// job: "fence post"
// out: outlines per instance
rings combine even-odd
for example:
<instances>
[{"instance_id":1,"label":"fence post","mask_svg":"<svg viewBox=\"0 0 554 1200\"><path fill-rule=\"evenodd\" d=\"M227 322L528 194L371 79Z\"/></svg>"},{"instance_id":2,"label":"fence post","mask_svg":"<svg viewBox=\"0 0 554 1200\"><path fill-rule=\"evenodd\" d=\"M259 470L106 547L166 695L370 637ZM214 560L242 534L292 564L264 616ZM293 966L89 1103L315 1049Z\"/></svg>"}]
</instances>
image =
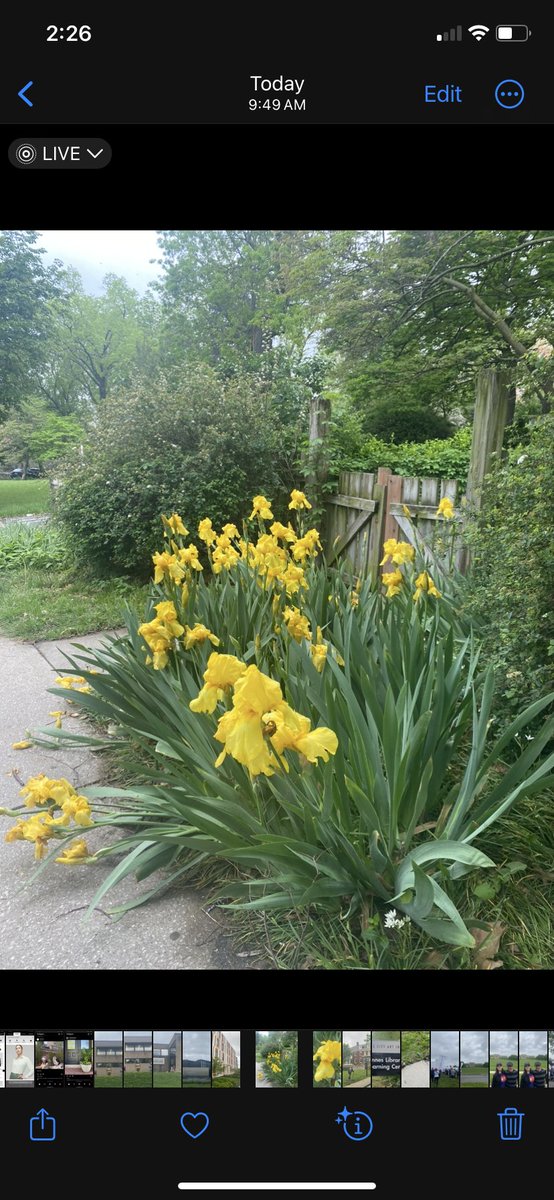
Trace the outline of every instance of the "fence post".
<instances>
[{"instance_id":1,"label":"fence post","mask_svg":"<svg viewBox=\"0 0 554 1200\"><path fill-rule=\"evenodd\" d=\"M508 416L509 394L505 374L494 369L483 368L479 371L477 379L471 455L466 496L468 505L477 510L481 507L481 496L483 481L490 468L493 454L500 454L502 449L504 434Z\"/></svg>"},{"instance_id":2,"label":"fence post","mask_svg":"<svg viewBox=\"0 0 554 1200\"><path fill-rule=\"evenodd\" d=\"M305 486L316 509L321 511L319 525L322 542L326 538L329 516L324 504L323 486L328 478L328 459L326 442L331 411L331 401L322 395L311 395L309 413L309 434L308 460L305 476Z\"/></svg>"},{"instance_id":3,"label":"fence post","mask_svg":"<svg viewBox=\"0 0 554 1200\"><path fill-rule=\"evenodd\" d=\"M468 509L476 512L481 508L483 480L490 470L493 454L500 455L502 448L505 428L510 418L510 393L506 380L506 374L493 368L481 368L477 377L472 442L466 497ZM468 546L463 546L457 556L457 567L465 575L469 567L471 554Z\"/></svg>"},{"instance_id":4,"label":"fence post","mask_svg":"<svg viewBox=\"0 0 554 1200\"><path fill-rule=\"evenodd\" d=\"M384 485L385 491L383 506L383 523L379 522L380 549L385 541L393 537L397 539L400 532L397 522L390 512L390 502L400 502L402 491L402 477L395 475L387 468L378 468L377 483ZM383 566L384 571L391 571L395 569L390 559L387 559ZM381 553L377 561L379 563L382 556Z\"/></svg>"}]
</instances>

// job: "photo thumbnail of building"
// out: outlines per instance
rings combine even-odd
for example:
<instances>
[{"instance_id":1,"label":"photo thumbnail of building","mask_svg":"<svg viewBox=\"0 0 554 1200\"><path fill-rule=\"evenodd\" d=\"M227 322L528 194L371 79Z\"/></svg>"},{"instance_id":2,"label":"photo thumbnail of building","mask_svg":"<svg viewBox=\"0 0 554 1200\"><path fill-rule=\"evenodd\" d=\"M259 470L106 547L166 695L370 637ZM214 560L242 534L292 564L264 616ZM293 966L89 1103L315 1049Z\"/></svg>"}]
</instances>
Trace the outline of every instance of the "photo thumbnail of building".
<instances>
[{"instance_id":1,"label":"photo thumbnail of building","mask_svg":"<svg viewBox=\"0 0 554 1200\"><path fill-rule=\"evenodd\" d=\"M152 1070L153 1050L152 1031L124 1031L123 1046L124 1087L146 1087L152 1085Z\"/></svg>"},{"instance_id":2,"label":"photo thumbnail of building","mask_svg":"<svg viewBox=\"0 0 554 1200\"><path fill-rule=\"evenodd\" d=\"M181 1087L181 1031L154 1031L153 1040L153 1087Z\"/></svg>"},{"instance_id":3,"label":"photo thumbnail of building","mask_svg":"<svg viewBox=\"0 0 554 1200\"><path fill-rule=\"evenodd\" d=\"M183 1059L182 1079L184 1087L211 1087L211 1031L192 1031L184 1030L182 1037L182 1049Z\"/></svg>"},{"instance_id":4,"label":"photo thumbnail of building","mask_svg":"<svg viewBox=\"0 0 554 1200\"><path fill-rule=\"evenodd\" d=\"M99 1087L122 1087L123 1061L123 1035L121 1031L95 1031L94 1040L95 1085Z\"/></svg>"},{"instance_id":5,"label":"photo thumbnail of building","mask_svg":"<svg viewBox=\"0 0 554 1200\"><path fill-rule=\"evenodd\" d=\"M212 1031L212 1087L240 1087L240 1031Z\"/></svg>"}]
</instances>

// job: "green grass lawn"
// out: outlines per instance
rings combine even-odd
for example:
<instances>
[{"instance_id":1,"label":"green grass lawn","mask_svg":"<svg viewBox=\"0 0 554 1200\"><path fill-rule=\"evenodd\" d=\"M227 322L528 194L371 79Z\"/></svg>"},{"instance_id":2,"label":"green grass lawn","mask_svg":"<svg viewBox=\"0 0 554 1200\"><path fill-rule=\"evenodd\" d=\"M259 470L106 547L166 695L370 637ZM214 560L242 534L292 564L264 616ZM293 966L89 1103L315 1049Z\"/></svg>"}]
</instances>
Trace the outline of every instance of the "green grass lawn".
<instances>
[{"instance_id":1,"label":"green grass lawn","mask_svg":"<svg viewBox=\"0 0 554 1200\"><path fill-rule=\"evenodd\" d=\"M229 1075L217 1077L212 1080L212 1088L236 1088L240 1087L240 1073L237 1072Z\"/></svg>"},{"instance_id":2,"label":"green grass lawn","mask_svg":"<svg viewBox=\"0 0 554 1200\"><path fill-rule=\"evenodd\" d=\"M343 1069L343 1085L353 1084L359 1082L363 1079L367 1078L371 1071L367 1071L362 1067L354 1068L350 1077L346 1068Z\"/></svg>"},{"instance_id":3,"label":"green grass lawn","mask_svg":"<svg viewBox=\"0 0 554 1200\"><path fill-rule=\"evenodd\" d=\"M487 1065L480 1063L465 1063L461 1071L461 1087L468 1088L489 1087L489 1079ZM480 1082L471 1082L467 1083L463 1081L469 1076L481 1076Z\"/></svg>"},{"instance_id":4,"label":"green grass lawn","mask_svg":"<svg viewBox=\"0 0 554 1200\"><path fill-rule=\"evenodd\" d=\"M177 1070L176 1072L154 1072L153 1078L154 1082L154 1088L181 1088L181 1079L180 1074Z\"/></svg>"},{"instance_id":5,"label":"green grass lawn","mask_svg":"<svg viewBox=\"0 0 554 1200\"><path fill-rule=\"evenodd\" d=\"M45 479L21 480L0 480L0 517L24 515L31 513L44 513L51 511L51 493L49 481Z\"/></svg>"},{"instance_id":6,"label":"green grass lawn","mask_svg":"<svg viewBox=\"0 0 554 1200\"><path fill-rule=\"evenodd\" d=\"M113 1076L104 1076L96 1075L95 1077L94 1084L95 1088L122 1088L122 1078L120 1074Z\"/></svg>"},{"instance_id":7,"label":"green grass lawn","mask_svg":"<svg viewBox=\"0 0 554 1200\"><path fill-rule=\"evenodd\" d=\"M438 1084L438 1088L459 1088L459 1083L458 1078L451 1078L446 1075L441 1075ZM432 1087L437 1086L432 1082Z\"/></svg>"},{"instance_id":8,"label":"green grass lawn","mask_svg":"<svg viewBox=\"0 0 554 1200\"><path fill-rule=\"evenodd\" d=\"M150 1071L133 1072L125 1071L124 1088L152 1088L152 1076Z\"/></svg>"},{"instance_id":9,"label":"green grass lawn","mask_svg":"<svg viewBox=\"0 0 554 1200\"><path fill-rule=\"evenodd\" d=\"M396 1074L392 1074L387 1076L372 1076L372 1088L400 1088L400 1075Z\"/></svg>"},{"instance_id":10,"label":"green grass lawn","mask_svg":"<svg viewBox=\"0 0 554 1200\"><path fill-rule=\"evenodd\" d=\"M119 580L95 580L73 570L42 570L27 568L4 572L0 594L0 632L23 639L34 640L73 636L104 629L119 627L123 623L122 612L125 601L141 612L147 593L146 585L128 584Z\"/></svg>"}]
</instances>

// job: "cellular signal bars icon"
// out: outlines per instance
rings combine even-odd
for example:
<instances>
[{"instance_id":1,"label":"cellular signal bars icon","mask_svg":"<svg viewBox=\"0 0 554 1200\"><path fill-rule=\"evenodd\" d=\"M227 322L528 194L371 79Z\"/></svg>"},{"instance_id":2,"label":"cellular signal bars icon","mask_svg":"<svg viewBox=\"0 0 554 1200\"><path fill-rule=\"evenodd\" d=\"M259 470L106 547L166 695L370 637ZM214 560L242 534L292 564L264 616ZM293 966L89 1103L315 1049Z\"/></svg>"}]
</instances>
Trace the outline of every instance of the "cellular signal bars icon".
<instances>
[{"instance_id":1,"label":"cellular signal bars icon","mask_svg":"<svg viewBox=\"0 0 554 1200\"><path fill-rule=\"evenodd\" d=\"M451 28L449 33L448 30L442 34L437 34L435 39L439 42L445 42L462 41L462 26L459 25L455 28Z\"/></svg>"}]
</instances>

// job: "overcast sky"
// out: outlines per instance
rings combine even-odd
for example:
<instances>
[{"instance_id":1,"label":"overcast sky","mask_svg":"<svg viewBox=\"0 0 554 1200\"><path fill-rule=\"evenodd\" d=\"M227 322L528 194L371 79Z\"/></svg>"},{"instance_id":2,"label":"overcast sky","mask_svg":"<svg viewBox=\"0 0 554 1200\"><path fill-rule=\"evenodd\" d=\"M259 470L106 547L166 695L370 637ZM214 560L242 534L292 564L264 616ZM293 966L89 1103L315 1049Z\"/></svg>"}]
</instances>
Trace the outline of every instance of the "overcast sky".
<instances>
[{"instance_id":1,"label":"overcast sky","mask_svg":"<svg viewBox=\"0 0 554 1200\"><path fill-rule=\"evenodd\" d=\"M519 1050L520 1056L535 1057L533 1056L546 1057L547 1051L547 1031L520 1031L519 1036Z\"/></svg>"},{"instance_id":2,"label":"overcast sky","mask_svg":"<svg viewBox=\"0 0 554 1200\"><path fill-rule=\"evenodd\" d=\"M183 1058L198 1058L211 1059L211 1040L210 1031L183 1031Z\"/></svg>"},{"instance_id":3,"label":"overcast sky","mask_svg":"<svg viewBox=\"0 0 554 1200\"><path fill-rule=\"evenodd\" d=\"M488 1031L461 1031L461 1060L466 1063L488 1063L489 1052L488 1051Z\"/></svg>"},{"instance_id":4,"label":"overcast sky","mask_svg":"<svg viewBox=\"0 0 554 1200\"><path fill-rule=\"evenodd\" d=\"M517 1056L518 1046L518 1031L490 1031L490 1053L491 1057L499 1057L511 1055Z\"/></svg>"},{"instance_id":5,"label":"overcast sky","mask_svg":"<svg viewBox=\"0 0 554 1200\"><path fill-rule=\"evenodd\" d=\"M105 1041L110 1042L118 1040L122 1041L122 1030L116 1031L95 1031L94 1036L95 1040L100 1042Z\"/></svg>"},{"instance_id":6,"label":"overcast sky","mask_svg":"<svg viewBox=\"0 0 554 1200\"><path fill-rule=\"evenodd\" d=\"M458 1043L459 1035L458 1031L431 1031L431 1064L440 1068L442 1062L442 1066L458 1065L459 1061L459 1047Z\"/></svg>"},{"instance_id":7,"label":"overcast sky","mask_svg":"<svg viewBox=\"0 0 554 1200\"><path fill-rule=\"evenodd\" d=\"M158 1045L162 1046L167 1045L171 1042L175 1035L176 1031L154 1031L154 1042Z\"/></svg>"},{"instance_id":8,"label":"overcast sky","mask_svg":"<svg viewBox=\"0 0 554 1200\"><path fill-rule=\"evenodd\" d=\"M344 1043L354 1046L358 1043L364 1047L366 1039L370 1031L343 1031L343 1039Z\"/></svg>"},{"instance_id":9,"label":"overcast sky","mask_svg":"<svg viewBox=\"0 0 554 1200\"><path fill-rule=\"evenodd\" d=\"M75 268L81 276L85 291L91 294L101 294L103 277L110 272L122 276L141 294L146 291L148 284L160 275L160 268L148 260L160 257L156 232L151 230L49 230L39 232L37 246L45 249L44 260L48 262L58 258L66 266Z\"/></svg>"}]
</instances>

